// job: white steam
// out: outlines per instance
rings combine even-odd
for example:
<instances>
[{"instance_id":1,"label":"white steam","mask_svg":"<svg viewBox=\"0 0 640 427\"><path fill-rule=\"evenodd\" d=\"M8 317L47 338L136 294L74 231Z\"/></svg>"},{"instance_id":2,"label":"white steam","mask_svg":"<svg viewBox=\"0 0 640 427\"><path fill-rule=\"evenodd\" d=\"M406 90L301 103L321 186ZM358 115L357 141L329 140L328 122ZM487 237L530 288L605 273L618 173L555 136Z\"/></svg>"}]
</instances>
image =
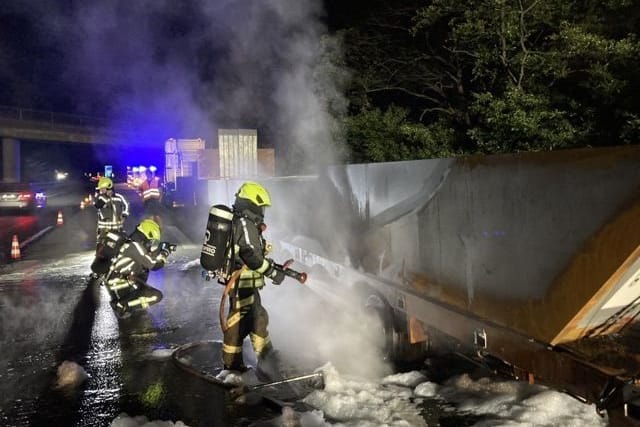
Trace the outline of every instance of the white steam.
<instances>
[{"instance_id":1,"label":"white steam","mask_svg":"<svg viewBox=\"0 0 640 427\"><path fill-rule=\"evenodd\" d=\"M240 0L228 1L185 0L178 3L170 0L101 0L54 5L41 0L11 6L31 21L40 43L56 49L63 72L59 77L60 92L70 99L72 112L110 116L115 131L137 131L136 147L155 148L161 153L166 138L205 138L209 148L217 146L217 129L222 128L258 128L259 143L276 148L277 168L280 172L314 171L317 167L336 162L336 144L341 138L337 118L347 110L342 90L349 75L340 66L342 53L339 40L329 37L325 26L323 4L320 0Z\"/></svg>"},{"instance_id":2,"label":"white steam","mask_svg":"<svg viewBox=\"0 0 640 427\"><path fill-rule=\"evenodd\" d=\"M383 359L381 342L372 330L371 319L361 312L356 297L350 302L347 294L340 292L338 297L346 299L337 303L324 298L312 290L315 286L338 287L347 285L342 283L319 284L321 279L311 277L303 286L292 279L287 279L279 286L268 286L263 292L263 305L268 309L270 320L270 335L276 349L280 351L283 358L298 368L310 371L323 365L329 363L341 371L366 378L377 379L392 372L391 368ZM344 308L351 306L350 311Z\"/></svg>"}]
</instances>

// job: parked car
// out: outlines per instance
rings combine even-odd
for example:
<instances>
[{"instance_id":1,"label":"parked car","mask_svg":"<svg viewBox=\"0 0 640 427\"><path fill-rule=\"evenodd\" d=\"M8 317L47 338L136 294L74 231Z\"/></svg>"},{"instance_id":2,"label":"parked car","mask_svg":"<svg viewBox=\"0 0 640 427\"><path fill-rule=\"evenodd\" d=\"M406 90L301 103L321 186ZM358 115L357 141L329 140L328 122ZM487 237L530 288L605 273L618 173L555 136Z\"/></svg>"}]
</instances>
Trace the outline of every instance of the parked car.
<instances>
[{"instance_id":1,"label":"parked car","mask_svg":"<svg viewBox=\"0 0 640 427\"><path fill-rule=\"evenodd\" d=\"M46 193L42 190L29 183L4 183L0 182L0 209L8 209L29 211L33 211L37 209L43 209L46 205Z\"/></svg>"}]
</instances>

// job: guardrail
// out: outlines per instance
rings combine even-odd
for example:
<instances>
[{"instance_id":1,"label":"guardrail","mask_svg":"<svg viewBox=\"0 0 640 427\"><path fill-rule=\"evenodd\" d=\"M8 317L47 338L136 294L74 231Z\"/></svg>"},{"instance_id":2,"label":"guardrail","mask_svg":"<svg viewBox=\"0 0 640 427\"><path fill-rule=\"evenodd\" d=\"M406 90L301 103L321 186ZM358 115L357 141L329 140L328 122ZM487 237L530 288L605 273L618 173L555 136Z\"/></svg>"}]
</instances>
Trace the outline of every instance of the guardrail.
<instances>
[{"instance_id":1,"label":"guardrail","mask_svg":"<svg viewBox=\"0 0 640 427\"><path fill-rule=\"evenodd\" d=\"M104 118L46 111L7 106L0 106L0 119L36 122L41 123L47 123L51 125L89 126L94 127L108 127L109 123L108 119Z\"/></svg>"}]
</instances>

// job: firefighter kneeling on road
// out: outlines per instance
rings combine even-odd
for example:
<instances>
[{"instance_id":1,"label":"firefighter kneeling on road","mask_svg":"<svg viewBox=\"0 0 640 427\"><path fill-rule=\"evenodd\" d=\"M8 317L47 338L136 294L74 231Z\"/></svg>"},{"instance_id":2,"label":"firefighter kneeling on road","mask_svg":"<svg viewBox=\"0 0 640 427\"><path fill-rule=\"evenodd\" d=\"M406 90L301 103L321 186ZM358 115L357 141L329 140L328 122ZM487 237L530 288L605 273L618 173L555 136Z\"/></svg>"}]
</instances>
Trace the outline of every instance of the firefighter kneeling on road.
<instances>
[{"instance_id":1,"label":"firefighter kneeling on road","mask_svg":"<svg viewBox=\"0 0 640 427\"><path fill-rule=\"evenodd\" d=\"M227 318L227 328L224 333L222 358L225 370L220 373L222 378L230 371L242 372L246 370L242 355L242 344L248 334L258 362L256 373L259 379L266 381L281 379L278 357L270 341L268 330L268 313L262 305L259 292L265 285L264 276L269 277L277 286L286 278L283 272L274 268L273 262L265 257L266 243L262 236L265 207L271 206L270 196L266 189L256 182L246 182L238 189L233 207L233 221L232 226L234 262L234 271L245 267L229 297L229 312Z\"/></svg>"},{"instance_id":2,"label":"firefighter kneeling on road","mask_svg":"<svg viewBox=\"0 0 640 427\"><path fill-rule=\"evenodd\" d=\"M159 270L164 266L170 253L175 250L175 246L164 242L159 242L161 236L160 227L154 220L144 219L137 227L120 249L119 253L112 262L106 280L106 285L111 297L111 307L119 318L128 318L133 312L146 310L149 306L160 302L163 296L161 292L146 283L151 270Z\"/></svg>"}]
</instances>

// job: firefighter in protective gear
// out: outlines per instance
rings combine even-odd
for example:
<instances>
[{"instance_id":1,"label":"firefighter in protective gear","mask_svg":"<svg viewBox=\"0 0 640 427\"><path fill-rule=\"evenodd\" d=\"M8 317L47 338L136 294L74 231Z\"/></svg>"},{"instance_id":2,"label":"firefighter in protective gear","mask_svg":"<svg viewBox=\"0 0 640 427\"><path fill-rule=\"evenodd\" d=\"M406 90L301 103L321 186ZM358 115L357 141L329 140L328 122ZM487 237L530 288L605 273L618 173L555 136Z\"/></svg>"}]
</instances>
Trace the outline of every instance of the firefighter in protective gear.
<instances>
[{"instance_id":1,"label":"firefighter in protective gear","mask_svg":"<svg viewBox=\"0 0 640 427\"><path fill-rule=\"evenodd\" d=\"M162 197L160 178L155 175L155 168L152 167L145 172L144 179L141 183L138 189L143 203L143 209L145 216L153 217L158 221L161 211L161 195Z\"/></svg>"},{"instance_id":2,"label":"firefighter in protective gear","mask_svg":"<svg viewBox=\"0 0 640 427\"><path fill-rule=\"evenodd\" d=\"M257 374L264 380L274 379L279 376L276 353L270 341L268 330L268 313L262 305L259 292L265 285L265 276L271 279L274 284L279 284L286 278L283 272L274 268L273 261L265 257L266 243L262 236L265 208L272 205L270 196L266 189L256 182L246 182L238 189L233 207L234 212L233 225L233 239L234 269L238 270L245 266L234 288L229 294L229 312L227 316L227 329L224 333L222 357L225 371L245 371L242 355L242 344L248 334L258 362Z\"/></svg>"},{"instance_id":3,"label":"firefighter in protective gear","mask_svg":"<svg viewBox=\"0 0 640 427\"><path fill-rule=\"evenodd\" d=\"M98 216L97 221L96 244L96 256L91 266L92 274L92 278L96 278L100 275L104 274L108 271L111 259L105 246L108 239L108 233L124 234L124 224L125 220L129 215L129 204L124 196L114 191L112 179L105 177L101 177L96 188L97 192L94 198L94 206L97 210Z\"/></svg>"},{"instance_id":4,"label":"firefighter in protective gear","mask_svg":"<svg viewBox=\"0 0 640 427\"><path fill-rule=\"evenodd\" d=\"M144 219L129 237L128 241L123 244L118 254L113 260L106 278L106 286L111 297L111 307L119 318L129 317L133 312L142 311L161 300L163 296L161 292L146 283L151 270L159 270L164 266L171 251L166 243L159 242L161 234L159 225L153 219Z\"/></svg>"}]
</instances>

